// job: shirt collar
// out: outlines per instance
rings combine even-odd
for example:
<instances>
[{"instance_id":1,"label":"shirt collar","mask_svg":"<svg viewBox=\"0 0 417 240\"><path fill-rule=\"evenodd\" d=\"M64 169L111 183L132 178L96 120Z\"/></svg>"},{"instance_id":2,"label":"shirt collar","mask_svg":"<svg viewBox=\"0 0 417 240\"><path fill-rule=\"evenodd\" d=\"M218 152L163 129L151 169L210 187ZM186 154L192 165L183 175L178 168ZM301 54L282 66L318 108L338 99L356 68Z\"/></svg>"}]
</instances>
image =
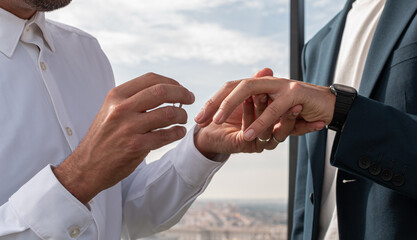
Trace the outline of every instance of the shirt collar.
<instances>
[{"instance_id":1,"label":"shirt collar","mask_svg":"<svg viewBox=\"0 0 417 240\"><path fill-rule=\"evenodd\" d=\"M52 51L56 51L53 43L53 39L46 25L45 16L43 12L37 12L32 18L28 20L22 19L5 10L0 7L0 51L8 57L11 58L15 50L23 32L25 28L30 26L32 24L36 24L41 31L43 39L47 44Z\"/></svg>"}]
</instances>

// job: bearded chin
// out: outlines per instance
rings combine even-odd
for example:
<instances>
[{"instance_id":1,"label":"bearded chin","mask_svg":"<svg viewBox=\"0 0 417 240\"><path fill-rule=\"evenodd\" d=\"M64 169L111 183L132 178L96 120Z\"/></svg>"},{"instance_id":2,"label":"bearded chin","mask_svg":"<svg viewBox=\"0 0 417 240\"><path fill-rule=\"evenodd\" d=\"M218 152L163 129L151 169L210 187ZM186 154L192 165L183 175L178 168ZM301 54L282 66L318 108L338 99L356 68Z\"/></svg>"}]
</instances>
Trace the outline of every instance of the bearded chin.
<instances>
[{"instance_id":1,"label":"bearded chin","mask_svg":"<svg viewBox=\"0 0 417 240\"><path fill-rule=\"evenodd\" d=\"M67 6L71 1L72 0L25 0L26 3L38 11L51 11Z\"/></svg>"}]
</instances>

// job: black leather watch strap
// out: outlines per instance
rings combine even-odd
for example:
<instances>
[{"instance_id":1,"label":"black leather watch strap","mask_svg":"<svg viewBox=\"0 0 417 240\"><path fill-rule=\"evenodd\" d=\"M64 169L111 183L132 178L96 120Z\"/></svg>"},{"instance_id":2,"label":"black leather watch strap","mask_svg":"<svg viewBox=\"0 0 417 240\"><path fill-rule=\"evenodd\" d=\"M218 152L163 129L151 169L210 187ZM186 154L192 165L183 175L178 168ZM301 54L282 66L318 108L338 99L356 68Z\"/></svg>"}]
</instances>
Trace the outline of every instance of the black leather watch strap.
<instances>
[{"instance_id":1,"label":"black leather watch strap","mask_svg":"<svg viewBox=\"0 0 417 240\"><path fill-rule=\"evenodd\" d=\"M347 116L355 99L357 95L357 93L355 89L350 87L338 84L333 84L330 88L332 93L335 94L336 98L334 113L333 118L331 122L328 126L329 129L336 131L341 131L345 122L347 118Z\"/></svg>"}]
</instances>

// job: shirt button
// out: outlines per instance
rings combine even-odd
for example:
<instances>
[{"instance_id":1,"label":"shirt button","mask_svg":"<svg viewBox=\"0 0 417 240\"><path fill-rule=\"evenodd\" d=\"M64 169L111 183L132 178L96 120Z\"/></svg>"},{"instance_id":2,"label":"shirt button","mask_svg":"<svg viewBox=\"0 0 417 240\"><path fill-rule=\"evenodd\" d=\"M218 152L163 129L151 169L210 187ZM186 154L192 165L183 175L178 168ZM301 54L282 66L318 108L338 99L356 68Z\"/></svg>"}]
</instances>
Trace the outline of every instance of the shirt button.
<instances>
[{"instance_id":1,"label":"shirt button","mask_svg":"<svg viewBox=\"0 0 417 240\"><path fill-rule=\"evenodd\" d=\"M69 234L71 238L78 238L78 237L80 234L80 228L78 226L74 226L69 229Z\"/></svg>"},{"instance_id":2,"label":"shirt button","mask_svg":"<svg viewBox=\"0 0 417 240\"><path fill-rule=\"evenodd\" d=\"M27 33L30 29L28 26L26 29L26 31Z\"/></svg>"},{"instance_id":3,"label":"shirt button","mask_svg":"<svg viewBox=\"0 0 417 240\"><path fill-rule=\"evenodd\" d=\"M72 129L70 127L66 127L66 132L68 136L72 136Z\"/></svg>"},{"instance_id":4,"label":"shirt button","mask_svg":"<svg viewBox=\"0 0 417 240\"><path fill-rule=\"evenodd\" d=\"M90 205L94 203L94 200L92 199L88 202Z\"/></svg>"},{"instance_id":5,"label":"shirt button","mask_svg":"<svg viewBox=\"0 0 417 240\"><path fill-rule=\"evenodd\" d=\"M44 62L40 62L40 66L43 71L47 70L46 69L46 66Z\"/></svg>"}]
</instances>

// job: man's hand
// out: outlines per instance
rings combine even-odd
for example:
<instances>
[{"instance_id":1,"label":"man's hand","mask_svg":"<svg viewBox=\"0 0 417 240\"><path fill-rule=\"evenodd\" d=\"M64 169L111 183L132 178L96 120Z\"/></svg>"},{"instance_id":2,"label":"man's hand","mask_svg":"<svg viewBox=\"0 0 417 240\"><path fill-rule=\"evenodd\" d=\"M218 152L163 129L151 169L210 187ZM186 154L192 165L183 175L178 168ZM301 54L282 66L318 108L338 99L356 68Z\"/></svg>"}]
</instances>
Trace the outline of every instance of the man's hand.
<instances>
[{"instance_id":1,"label":"man's hand","mask_svg":"<svg viewBox=\"0 0 417 240\"><path fill-rule=\"evenodd\" d=\"M167 129L160 129L175 124L185 124L187 120L187 115L184 109L171 106L156 108L164 103L173 103L192 104L195 99L194 95L174 80L158 75L150 73L130 81L111 90L108 94L102 107L96 116L85 137L73 153L60 165L53 170L59 181L78 199L83 203L86 203L101 191L114 185L132 173L144 159L150 151L161 147L184 137L186 132L184 127L177 126Z\"/></svg>"},{"instance_id":2,"label":"man's hand","mask_svg":"<svg viewBox=\"0 0 417 240\"><path fill-rule=\"evenodd\" d=\"M218 100L218 96L223 96L222 101L227 95L221 90L207 103L195 120L202 128L195 136L195 142L196 146L206 157L211 158L217 153L222 153L227 154L241 152L261 152L265 149L273 149L281 142L285 140L288 135L309 132L321 129L325 126L323 122L307 122L296 119L302 110L302 105L297 105L291 108L261 131L257 136L261 139L270 139L267 143L254 138L247 142L243 136L243 132L259 117L260 117L271 102L267 95L260 92L256 94L251 94L238 106L232 109L232 113L220 124L213 123L209 113L214 113L212 107ZM268 69L264 69L253 76L256 78L267 76L272 76L272 70Z\"/></svg>"},{"instance_id":3,"label":"man's hand","mask_svg":"<svg viewBox=\"0 0 417 240\"><path fill-rule=\"evenodd\" d=\"M245 130L244 137L245 141L252 141L261 134L268 128L282 118L288 110L297 105L302 105L303 109L300 114L302 120L295 123L292 134L298 135L309 132L308 130L318 130L323 128L325 124L329 124L332 120L335 101L335 96L330 92L329 88L292 80L269 77L262 77L230 82L224 85L205 106L202 110L196 122L203 125L207 122L210 122L212 117L214 122L218 124L225 123L234 110L249 97L260 94L267 94L272 101L261 115ZM311 122L318 124L314 129L310 129ZM283 128L283 124L278 124L277 128Z\"/></svg>"}]
</instances>

